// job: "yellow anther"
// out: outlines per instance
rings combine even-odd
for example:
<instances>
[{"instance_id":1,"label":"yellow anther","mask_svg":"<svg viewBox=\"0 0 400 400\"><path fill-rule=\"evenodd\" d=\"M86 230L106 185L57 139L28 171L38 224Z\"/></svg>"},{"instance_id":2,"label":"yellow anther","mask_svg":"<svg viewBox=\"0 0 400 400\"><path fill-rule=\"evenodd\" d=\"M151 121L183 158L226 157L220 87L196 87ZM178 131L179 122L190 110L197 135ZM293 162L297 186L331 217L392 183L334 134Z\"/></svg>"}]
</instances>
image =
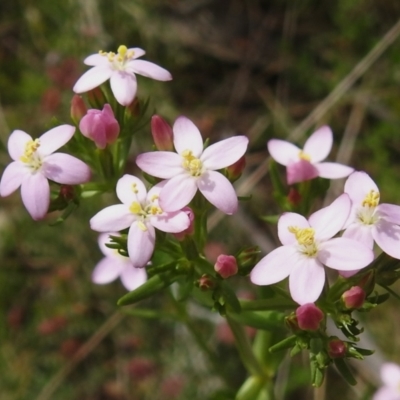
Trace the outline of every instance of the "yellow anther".
<instances>
[{"instance_id":1,"label":"yellow anther","mask_svg":"<svg viewBox=\"0 0 400 400\"><path fill-rule=\"evenodd\" d=\"M315 242L314 243L315 230L312 228L301 228L293 226L289 226L291 227L288 227L289 232L293 233L295 236L298 243L302 245L309 246L313 245Z\"/></svg>"},{"instance_id":2,"label":"yellow anther","mask_svg":"<svg viewBox=\"0 0 400 400\"><path fill-rule=\"evenodd\" d=\"M132 185L132 190L136 195L138 192L137 185L138 184L134 183Z\"/></svg>"},{"instance_id":3,"label":"yellow anther","mask_svg":"<svg viewBox=\"0 0 400 400\"><path fill-rule=\"evenodd\" d=\"M196 158L190 150L186 150L182 152L183 161L182 162L183 169L184 168L193 176L200 176L202 172L202 163L200 159Z\"/></svg>"},{"instance_id":4,"label":"yellow anther","mask_svg":"<svg viewBox=\"0 0 400 400\"><path fill-rule=\"evenodd\" d=\"M149 212L149 213L153 215L162 214L162 211L160 207L156 206L151 206Z\"/></svg>"},{"instance_id":5,"label":"yellow anther","mask_svg":"<svg viewBox=\"0 0 400 400\"><path fill-rule=\"evenodd\" d=\"M151 199L151 202L153 202L159 199L159 196L156 194L155 194L151 197L150 201Z\"/></svg>"},{"instance_id":6,"label":"yellow anther","mask_svg":"<svg viewBox=\"0 0 400 400\"><path fill-rule=\"evenodd\" d=\"M147 231L147 226L143 223L145 222L140 221L136 222L138 223L138 227L143 231Z\"/></svg>"},{"instance_id":7,"label":"yellow anther","mask_svg":"<svg viewBox=\"0 0 400 400\"><path fill-rule=\"evenodd\" d=\"M379 203L380 197L380 193L376 191L372 190L366 195L362 203L362 206L366 206L371 208L375 208Z\"/></svg>"},{"instance_id":8,"label":"yellow anther","mask_svg":"<svg viewBox=\"0 0 400 400\"><path fill-rule=\"evenodd\" d=\"M123 59L126 56L128 48L124 45L120 45L118 48L118 53Z\"/></svg>"},{"instance_id":9,"label":"yellow anther","mask_svg":"<svg viewBox=\"0 0 400 400\"><path fill-rule=\"evenodd\" d=\"M306 153L305 153L301 150L299 153L299 158L302 159L300 160L311 161L311 157Z\"/></svg>"},{"instance_id":10,"label":"yellow anther","mask_svg":"<svg viewBox=\"0 0 400 400\"><path fill-rule=\"evenodd\" d=\"M139 202L133 202L129 208L130 211L135 214L139 214L143 212L142 207Z\"/></svg>"},{"instance_id":11,"label":"yellow anther","mask_svg":"<svg viewBox=\"0 0 400 400\"><path fill-rule=\"evenodd\" d=\"M29 163L33 161L32 159L34 154L40 146L40 142L39 139L34 139L36 140L31 140L26 143L24 153L20 158L21 161L25 163Z\"/></svg>"},{"instance_id":12,"label":"yellow anther","mask_svg":"<svg viewBox=\"0 0 400 400\"><path fill-rule=\"evenodd\" d=\"M113 52L106 52L101 50L100 49L99 54L103 56L106 56L109 62L117 64L116 68L118 64L120 69L121 68L127 60L131 59L134 55L134 51L132 50L128 50L128 48L124 45L120 45L117 50L117 54Z\"/></svg>"}]
</instances>

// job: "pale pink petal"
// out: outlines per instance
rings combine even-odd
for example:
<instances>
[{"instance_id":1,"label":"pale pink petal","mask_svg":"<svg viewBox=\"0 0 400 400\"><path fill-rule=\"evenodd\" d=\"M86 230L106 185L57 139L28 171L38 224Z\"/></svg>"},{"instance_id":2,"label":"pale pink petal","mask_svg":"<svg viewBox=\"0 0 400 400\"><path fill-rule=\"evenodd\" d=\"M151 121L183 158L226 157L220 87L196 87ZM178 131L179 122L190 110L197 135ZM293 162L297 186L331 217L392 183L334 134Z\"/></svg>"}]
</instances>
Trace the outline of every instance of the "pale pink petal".
<instances>
[{"instance_id":1,"label":"pale pink petal","mask_svg":"<svg viewBox=\"0 0 400 400\"><path fill-rule=\"evenodd\" d=\"M162 81L167 81L172 80L172 76L169 71L151 62L143 60L133 60L128 63L128 68L134 72L143 76L157 80Z\"/></svg>"},{"instance_id":2,"label":"pale pink petal","mask_svg":"<svg viewBox=\"0 0 400 400\"><path fill-rule=\"evenodd\" d=\"M372 227L372 235L377 244L382 250L393 258L400 259L400 226L394 224L390 222L383 219L381 219Z\"/></svg>"},{"instance_id":3,"label":"pale pink petal","mask_svg":"<svg viewBox=\"0 0 400 400\"><path fill-rule=\"evenodd\" d=\"M42 166L42 171L46 178L58 183L72 185L80 184L88 182L91 178L91 171L87 164L76 158L68 154L62 153L55 153L46 157Z\"/></svg>"},{"instance_id":4,"label":"pale pink petal","mask_svg":"<svg viewBox=\"0 0 400 400\"><path fill-rule=\"evenodd\" d=\"M351 207L351 201L348 195L345 192L336 199L328 206L319 210L311 215L309 219L309 224L316 230L315 237L318 240L323 241L331 238L344 228L343 227L349 215Z\"/></svg>"},{"instance_id":5,"label":"pale pink petal","mask_svg":"<svg viewBox=\"0 0 400 400\"><path fill-rule=\"evenodd\" d=\"M233 164L243 156L246 152L249 141L247 137L243 136L236 136L223 140L212 145L206 148L202 154L200 158L203 164L206 169L216 170L227 167Z\"/></svg>"},{"instance_id":6,"label":"pale pink petal","mask_svg":"<svg viewBox=\"0 0 400 400\"><path fill-rule=\"evenodd\" d=\"M304 229L305 228L309 228L310 226L306 218L301 215L296 213L287 212L282 214L278 221L278 236L280 240L283 245L288 245L297 244L297 240L293 232L290 232L289 229L291 227L295 227Z\"/></svg>"},{"instance_id":7,"label":"pale pink petal","mask_svg":"<svg viewBox=\"0 0 400 400\"><path fill-rule=\"evenodd\" d=\"M91 229L100 232L105 232L120 231L129 227L136 219L134 215L130 212L128 207L124 204L118 204L107 207L99 212L94 216L90 220L90 225Z\"/></svg>"},{"instance_id":8,"label":"pale pink petal","mask_svg":"<svg viewBox=\"0 0 400 400\"><path fill-rule=\"evenodd\" d=\"M394 363L392 363L388 362L383 364L380 372L381 378L384 384L389 387L398 389L400 384L400 366Z\"/></svg>"},{"instance_id":9,"label":"pale pink petal","mask_svg":"<svg viewBox=\"0 0 400 400\"><path fill-rule=\"evenodd\" d=\"M286 171L286 176L287 182L290 186L295 183L301 182L313 179L318 176L318 171L313 164L308 161L304 160L299 161L295 162L288 165Z\"/></svg>"},{"instance_id":10,"label":"pale pink petal","mask_svg":"<svg viewBox=\"0 0 400 400\"><path fill-rule=\"evenodd\" d=\"M132 48L128 48L128 52L133 51L133 59L136 59L143 56L146 52L143 49L136 47Z\"/></svg>"},{"instance_id":11,"label":"pale pink petal","mask_svg":"<svg viewBox=\"0 0 400 400\"><path fill-rule=\"evenodd\" d=\"M314 164L314 165L318 171L319 176L326 179L337 179L346 177L350 175L354 170L355 169L338 163L324 162L325 163L320 163Z\"/></svg>"},{"instance_id":12,"label":"pale pink petal","mask_svg":"<svg viewBox=\"0 0 400 400\"><path fill-rule=\"evenodd\" d=\"M174 146L178 154L180 154L186 150L190 150L195 157L200 157L203 151L203 140L200 132L193 122L184 116L179 116L176 120L173 126L174 139Z\"/></svg>"},{"instance_id":13,"label":"pale pink petal","mask_svg":"<svg viewBox=\"0 0 400 400\"><path fill-rule=\"evenodd\" d=\"M217 208L226 214L231 215L237 211L238 207L238 199L234 188L229 180L219 172L213 171L206 171L197 181L197 187L207 200Z\"/></svg>"},{"instance_id":14,"label":"pale pink petal","mask_svg":"<svg viewBox=\"0 0 400 400\"><path fill-rule=\"evenodd\" d=\"M66 125L61 125L54 128L50 130L43 134L40 138L40 146L37 151L43 156L49 155L64 145L73 137L75 130L75 126L64 124Z\"/></svg>"},{"instance_id":15,"label":"pale pink petal","mask_svg":"<svg viewBox=\"0 0 400 400\"><path fill-rule=\"evenodd\" d=\"M105 233L101 233L98 238L98 243L99 247L103 254L107 257L114 257L118 258L121 257L115 249L112 249L106 246L106 244L110 244L111 242L110 235L115 236L119 236L121 235L117 232L109 232Z\"/></svg>"},{"instance_id":16,"label":"pale pink petal","mask_svg":"<svg viewBox=\"0 0 400 400\"><path fill-rule=\"evenodd\" d=\"M270 139L267 144L268 150L272 158L278 163L282 165L286 166L299 160L299 156L301 149L289 142L277 139Z\"/></svg>"},{"instance_id":17,"label":"pale pink petal","mask_svg":"<svg viewBox=\"0 0 400 400\"><path fill-rule=\"evenodd\" d=\"M30 174L29 169L20 162L14 161L6 167L1 178L0 185L0 196L4 197L9 195L19 188L25 176Z\"/></svg>"},{"instance_id":18,"label":"pale pink petal","mask_svg":"<svg viewBox=\"0 0 400 400\"><path fill-rule=\"evenodd\" d=\"M374 395L372 399L373 400L400 400L400 395L397 389L398 388L389 387L385 386L378 389L378 390Z\"/></svg>"},{"instance_id":19,"label":"pale pink petal","mask_svg":"<svg viewBox=\"0 0 400 400\"><path fill-rule=\"evenodd\" d=\"M131 73L123 71L114 71L111 76L110 81L111 89L118 103L124 106L128 106L131 104L135 97L137 89L137 81L135 75Z\"/></svg>"},{"instance_id":20,"label":"pale pink petal","mask_svg":"<svg viewBox=\"0 0 400 400\"><path fill-rule=\"evenodd\" d=\"M147 194L147 196L146 198L148 202L150 202L154 201L154 197L157 197L156 203L158 203L158 199L160 195L162 189L166 184L169 181L165 180L158 183L151 188Z\"/></svg>"},{"instance_id":21,"label":"pale pink petal","mask_svg":"<svg viewBox=\"0 0 400 400\"><path fill-rule=\"evenodd\" d=\"M386 204L381 204L377 206L376 210L379 214L380 215L384 216L384 219L395 224L399 224L400 226L400 206L391 204L388 204L384 203Z\"/></svg>"},{"instance_id":22,"label":"pale pink petal","mask_svg":"<svg viewBox=\"0 0 400 400\"><path fill-rule=\"evenodd\" d=\"M108 66L111 64L110 63L107 56L106 55L102 55L98 53L97 53L89 56L84 59L83 63L89 66Z\"/></svg>"},{"instance_id":23,"label":"pale pink petal","mask_svg":"<svg viewBox=\"0 0 400 400\"><path fill-rule=\"evenodd\" d=\"M118 180L116 190L117 196L121 202L129 207L133 202L137 202L142 203L145 201L147 195L147 191L145 186L142 181L138 178L132 175L125 174L123 177Z\"/></svg>"},{"instance_id":24,"label":"pale pink petal","mask_svg":"<svg viewBox=\"0 0 400 400\"><path fill-rule=\"evenodd\" d=\"M164 232L176 233L181 232L188 228L190 224L190 221L187 213L180 211L176 211L178 212L166 213L161 214L163 215L153 216L150 219L150 223L156 228Z\"/></svg>"},{"instance_id":25,"label":"pale pink petal","mask_svg":"<svg viewBox=\"0 0 400 400\"><path fill-rule=\"evenodd\" d=\"M296 263L293 267L289 277L289 287L291 296L297 303L301 305L309 303L314 303L319 297L323 289L325 281L325 272L323 266L316 259L304 257L296 262Z\"/></svg>"},{"instance_id":26,"label":"pale pink petal","mask_svg":"<svg viewBox=\"0 0 400 400\"><path fill-rule=\"evenodd\" d=\"M312 163L317 163L325 159L329 154L332 148L333 140L333 135L330 127L326 126L322 126L311 135L307 140L304 145L303 152L309 156L310 156Z\"/></svg>"},{"instance_id":27,"label":"pale pink petal","mask_svg":"<svg viewBox=\"0 0 400 400\"><path fill-rule=\"evenodd\" d=\"M165 179L169 179L185 171L182 165L182 158L177 154L173 152L163 151L155 151L141 154L137 156L136 161L137 166L148 174L160 178Z\"/></svg>"},{"instance_id":28,"label":"pale pink petal","mask_svg":"<svg viewBox=\"0 0 400 400\"><path fill-rule=\"evenodd\" d=\"M105 257L98 262L95 267L92 273L92 281L97 284L106 284L111 282L118 278L125 267L125 263L121 260L115 258L109 257Z\"/></svg>"},{"instance_id":29,"label":"pale pink petal","mask_svg":"<svg viewBox=\"0 0 400 400\"><path fill-rule=\"evenodd\" d=\"M279 282L288 277L292 269L292 267L297 261L299 257L298 252L294 246L281 246L272 251L258 262L252 270L250 274L250 279L252 283L259 285L270 285Z\"/></svg>"},{"instance_id":30,"label":"pale pink petal","mask_svg":"<svg viewBox=\"0 0 400 400\"><path fill-rule=\"evenodd\" d=\"M343 237L342 237L329 240L320 244L317 256L318 260L323 264L331 268L342 271L352 271L364 268L372 262L374 258L374 252L362 243L355 240Z\"/></svg>"},{"instance_id":31,"label":"pale pink petal","mask_svg":"<svg viewBox=\"0 0 400 400\"><path fill-rule=\"evenodd\" d=\"M378 188L374 181L370 178L368 174L362 171L356 171L351 174L346 181L344 188L344 192L348 194L354 205L361 206L367 194L373 191L380 193Z\"/></svg>"},{"instance_id":32,"label":"pale pink petal","mask_svg":"<svg viewBox=\"0 0 400 400\"><path fill-rule=\"evenodd\" d=\"M147 281L147 273L145 268L135 268L129 263L123 270L120 276L121 281L124 286L127 290L131 291L137 288Z\"/></svg>"},{"instance_id":33,"label":"pale pink petal","mask_svg":"<svg viewBox=\"0 0 400 400\"><path fill-rule=\"evenodd\" d=\"M358 270L354 270L352 271L338 271L339 275L345 278L348 278L353 276L358 272L360 271Z\"/></svg>"},{"instance_id":34,"label":"pale pink petal","mask_svg":"<svg viewBox=\"0 0 400 400\"><path fill-rule=\"evenodd\" d=\"M165 185L160 194L159 203L163 211L170 212L181 210L181 209L191 202L197 191L197 179L187 174L181 174L170 179Z\"/></svg>"},{"instance_id":35,"label":"pale pink petal","mask_svg":"<svg viewBox=\"0 0 400 400\"><path fill-rule=\"evenodd\" d=\"M97 66L93 67L84 73L78 80L73 87L73 91L76 93L83 93L91 90L99 86L110 78L113 72L113 71L109 65L105 65L103 66Z\"/></svg>"},{"instance_id":36,"label":"pale pink petal","mask_svg":"<svg viewBox=\"0 0 400 400\"><path fill-rule=\"evenodd\" d=\"M153 253L155 242L155 231L153 226L149 224L146 224L146 230L142 230L142 225L136 222L132 224L129 230L128 239L128 249L129 257L132 263L133 267L137 268L141 268L146 266L150 259Z\"/></svg>"},{"instance_id":37,"label":"pale pink petal","mask_svg":"<svg viewBox=\"0 0 400 400\"><path fill-rule=\"evenodd\" d=\"M372 234L372 225L366 225L355 222L349 226L343 233L342 237L344 237L356 240L364 244L367 248L373 249L374 241Z\"/></svg>"},{"instance_id":38,"label":"pale pink petal","mask_svg":"<svg viewBox=\"0 0 400 400\"><path fill-rule=\"evenodd\" d=\"M21 184L21 194L22 200L26 208L31 216L34 220L39 220L44 218L48 210L50 201L50 189L49 184L47 180L41 173L37 172L38 173L26 175L23 180Z\"/></svg>"},{"instance_id":39,"label":"pale pink petal","mask_svg":"<svg viewBox=\"0 0 400 400\"><path fill-rule=\"evenodd\" d=\"M32 137L30 135L23 131L19 130L14 130L11 134L8 140L8 151L10 155L10 156L14 161L18 161L20 158L24 153L26 144L31 141L32 141Z\"/></svg>"}]
</instances>

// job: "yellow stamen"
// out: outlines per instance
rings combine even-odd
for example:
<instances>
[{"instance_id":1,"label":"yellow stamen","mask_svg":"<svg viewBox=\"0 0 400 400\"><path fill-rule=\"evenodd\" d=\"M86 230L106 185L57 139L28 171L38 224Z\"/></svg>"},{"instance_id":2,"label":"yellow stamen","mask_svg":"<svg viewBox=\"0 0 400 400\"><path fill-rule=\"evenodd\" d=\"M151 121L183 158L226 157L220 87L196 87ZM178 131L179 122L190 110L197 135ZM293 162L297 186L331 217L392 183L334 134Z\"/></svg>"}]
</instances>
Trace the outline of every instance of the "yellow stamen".
<instances>
[{"instance_id":1,"label":"yellow stamen","mask_svg":"<svg viewBox=\"0 0 400 400\"><path fill-rule=\"evenodd\" d=\"M186 150L182 152L182 159L183 157L182 166L193 176L199 176L202 174L202 170L203 168L201 160L197 158L193 155L192 151L188 150Z\"/></svg>"},{"instance_id":2,"label":"yellow stamen","mask_svg":"<svg viewBox=\"0 0 400 400\"><path fill-rule=\"evenodd\" d=\"M159 196L156 194L155 194L151 197L150 201L151 199L151 202L153 202L159 199Z\"/></svg>"},{"instance_id":3,"label":"yellow stamen","mask_svg":"<svg viewBox=\"0 0 400 400\"><path fill-rule=\"evenodd\" d=\"M138 192L137 185L138 184L134 183L132 185L132 190L136 195Z\"/></svg>"},{"instance_id":4,"label":"yellow stamen","mask_svg":"<svg viewBox=\"0 0 400 400\"><path fill-rule=\"evenodd\" d=\"M305 153L301 150L299 153L299 158L302 159L300 160L311 161L311 157L306 153Z\"/></svg>"},{"instance_id":5,"label":"yellow stamen","mask_svg":"<svg viewBox=\"0 0 400 400\"><path fill-rule=\"evenodd\" d=\"M380 197L380 193L376 191L372 190L366 195L362 203L362 206L366 207L375 208L379 203Z\"/></svg>"},{"instance_id":6,"label":"yellow stamen","mask_svg":"<svg viewBox=\"0 0 400 400\"><path fill-rule=\"evenodd\" d=\"M130 211L135 214L139 214L143 212L141 204L138 202L133 202L129 208Z\"/></svg>"},{"instance_id":7,"label":"yellow stamen","mask_svg":"<svg viewBox=\"0 0 400 400\"><path fill-rule=\"evenodd\" d=\"M136 222L138 223L138 227L143 231L147 231L147 229L146 225L141 221Z\"/></svg>"},{"instance_id":8,"label":"yellow stamen","mask_svg":"<svg viewBox=\"0 0 400 400\"><path fill-rule=\"evenodd\" d=\"M26 143L24 153L20 158L21 161L25 163L31 163L33 158L33 156L37 150L40 146L40 142L39 139L34 139L36 140L31 140Z\"/></svg>"},{"instance_id":9,"label":"yellow stamen","mask_svg":"<svg viewBox=\"0 0 400 400\"><path fill-rule=\"evenodd\" d=\"M314 243L315 230L312 228L301 228L293 226L289 226L291 227L288 227L289 232L293 233L295 236L298 243L302 245L309 246L313 245L315 242Z\"/></svg>"},{"instance_id":10,"label":"yellow stamen","mask_svg":"<svg viewBox=\"0 0 400 400\"><path fill-rule=\"evenodd\" d=\"M106 56L109 62L116 62L114 63L120 66L120 67L124 65L125 62L133 58L134 54L134 50L128 50L128 48L124 45L120 45L117 50L117 54L113 52L106 52L101 50L100 49L99 54L103 56Z\"/></svg>"}]
</instances>

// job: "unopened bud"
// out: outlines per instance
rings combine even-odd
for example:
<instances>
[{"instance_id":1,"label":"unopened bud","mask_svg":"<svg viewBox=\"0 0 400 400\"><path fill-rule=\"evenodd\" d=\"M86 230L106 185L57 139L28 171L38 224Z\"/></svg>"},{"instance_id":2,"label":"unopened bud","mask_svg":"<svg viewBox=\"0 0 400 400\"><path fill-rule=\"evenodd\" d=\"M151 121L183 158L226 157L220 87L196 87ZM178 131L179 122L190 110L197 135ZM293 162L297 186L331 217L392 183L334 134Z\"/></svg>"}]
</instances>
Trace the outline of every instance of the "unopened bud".
<instances>
[{"instance_id":1,"label":"unopened bud","mask_svg":"<svg viewBox=\"0 0 400 400\"><path fill-rule=\"evenodd\" d=\"M73 200L75 196L75 191L73 186L69 185L61 185L59 195L68 202L69 201Z\"/></svg>"},{"instance_id":2,"label":"unopened bud","mask_svg":"<svg viewBox=\"0 0 400 400\"><path fill-rule=\"evenodd\" d=\"M289 202L292 206L296 206L301 202L302 198L298 190L297 190L293 187L291 187L288 194L287 198Z\"/></svg>"},{"instance_id":3,"label":"unopened bud","mask_svg":"<svg viewBox=\"0 0 400 400\"><path fill-rule=\"evenodd\" d=\"M345 342L344 342L338 338L334 338L328 342L328 355L332 358L343 358L346 354L347 350L347 346Z\"/></svg>"},{"instance_id":4,"label":"unopened bud","mask_svg":"<svg viewBox=\"0 0 400 400\"><path fill-rule=\"evenodd\" d=\"M172 233L175 238L180 241L184 240L184 238L188 235L189 235L193 234L194 228L194 224L195 216L193 210L189 207L185 207L181 210L186 213L189 219L190 223L188 228L181 232L176 233Z\"/></svg>"},{"instance_id":5,"label":"unopened bud","mask_svg":"<svg viewBox=\"0 0 400 400\"><path fill-rule=\"evenodd\" d=\"M100 88L101 87L97 87L87 92L88 99L90 106L94 108L98 108L98 109L104 106L107 102L106 98L103 92Z\"/></svg>"},{"instance_id":6,"label":"unopened bud","mask_svg":"<svg viewBox=\"0 0 400 400\"><path fill-rule=\"evenodd\" d=\"M71 104L71 108L70 110L71 118L76 125L78 125L82 118L87 112L87 108L82 97L76 94L72 97Z\"/></svg>"},{"instance_id":7,"label":"unopened bud","mask_svg":"<svg viewBox=\"0 0 400 400\"><path fill-rule=\"evenodd\" d=\"M357 309L361 307L365 301L366 295L365 291L360 287L358 286L353 286L353 287L343 293L342 298L342 300L346 308L351 309Z\"/></svg>"},{"instance_id":8,"label":"unopened bud","mask_svg":"<svg viewBox=\"0 0 400 400\"><path fill-rule=\"evenodd\" d=\"M240 252L237 256L237 260L240 273L245 272L243 273L248 273L250 269L254 267L254 265L258 262L260 251L259 247L257 246L253 246L240 251Z\"/></svg>"},{"instance_id":9,"label":"unopened bud","mask_svg":"<svg viewBox=\"0 0 400 400\"><path fill-rule=\"evenodd\" d=\"M299 328L303 330L307 330L314 331L319 329L320 322L324 319L324 315L322 311L312 303L308 303L303 305L302 305L296 309L296 315L298 322Z\"/></svg>"},{"instance_id":10,"label":"unopened bud","mask_svg":"<svg viewBox=\"0 0 400 400\"><path fill-rule=\"evenodd\" d=\"M174 147L173 142L173 132L171 126L161 117L157 115L153 115L151 122L151 130L154 142L157 149L161 151L173 151Z\"/></svg>"},{"instance_id":11,"label":"unopened bud","mask_svg":"<svg viewBox=\"0 0 400 400\"><path fill-rule=\"evenodd\" d=\"M205 274L203 274L199 279L197 283L199 288L204 291L211 289L215 286L214 280L209 275Z\"/></svg>"},{"instance_id":12,"label":"unopened bud","mask_svg":"<svg viewBox=\"0 0 400 400\"><path fill-rule=\"evenodd\" d=\"M223 255L223 254L218 256L217 260L214 266L215 271L223 278L225 279L236 274L237 274L238 270L237 262L235 257L230 255Z\"/></svg>"},{"instance_id":13,"label":"unopened bud","mask_svg":"<svg viewBox=\"0 0 400 400\"><path fill-rule=\"evenodd\" d=\"M138 99L136 98L135 98L130 105L126 107L127 112L131 115L131 116L136 117L140 115L140 103Z\"/></svg>"},{"instance_id":14,"label":"unopened bud","mask_svg":"<svg viewBox=\"0 0 400 400\"><path fill-rule=\"evenodd\" d=\"M230 181L233 182L240 178L241 175L246 165L246 163L245 156L243 156L237 161L231 165L226 168L227 176Z\"/></svg>"}]
</instances>

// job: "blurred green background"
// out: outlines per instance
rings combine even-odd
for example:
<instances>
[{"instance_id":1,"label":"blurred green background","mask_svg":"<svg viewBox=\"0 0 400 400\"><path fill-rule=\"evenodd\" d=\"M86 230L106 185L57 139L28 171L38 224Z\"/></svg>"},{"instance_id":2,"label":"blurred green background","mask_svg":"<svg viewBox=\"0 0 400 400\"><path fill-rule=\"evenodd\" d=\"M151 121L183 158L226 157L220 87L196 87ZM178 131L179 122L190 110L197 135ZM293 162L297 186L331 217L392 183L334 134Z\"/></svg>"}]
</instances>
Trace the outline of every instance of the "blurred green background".
<instances>
[{"instance_id":1,"label":"blurred green background","mask_svg":"<svg viewBox=\"0 0 400 400\"><path fill-rule=\"evenodd\" d=\"M47 0L0 1L0 171L10 162L6 147L9 134L15 129L21 129L36 137L53 126L55 116L60 123L70 123L69 112L73 84L86 69L82 62L84 57L100 50L115 51L120 44L146 49L146 59L167 68L175 76L172 82L162 83L139 77L139 98L151 97L154 110L172 122L178 115L186 115L196 123L205 138L217 139L236 134L249 135L251 145L242 182L267 159L266 142L271 137L285 138L352 70L400 18L400 2L396 0L341 0L326 2L315 0L118 0L112 1L86 0L51 1ZM210 366L188 330L171 319L126 317L117 312L116 301L126 292L119 281L105 286L96 286L90 281L91 270L102 256L97 247L97 235L89 229L88 221L98 210L114 201L112 197L99 200L96 205L85 203L65 223L55 227L49 225L55 216L36 224L28 216L17 193L0 201L0 396L1 400L60 399L108 400L231 399L245 376L229 333L217 316L193 305L194 327L223 361L231 384L228 389ZM336 156L345 163L368 172L380 187L382 202L399 203L400 157L400 42L398 38L335 103L308 128L325 123L331 126L335 135L335 147L330 159ZM208 251L210 259L223 250L235 252L239 245L259 243L266 248L275 238L275 228L260 221L259 216L277 212L272 198L270 180L266 175L255 188L244 192L254 195L240 213L214 230ZM376 366L366 372L356 364L359 385L349 389L332 370L323 389L314 392L309 386L309 372L300 358L285 361L283 378L278 383L279 396L285 399L337 399L338 389L343 400L369 398L377 376ZM382 355L400 362L398 302L392 301L367 315L365 323ZM136 153L150 149L150 129L147 125L138 135L127 172L138 174L133 160ZM174 305L161 295L145 302L145 307L168 312ZM238 289L249 290L248 282L238 282ZM341 193L343 181L332 190Z\"/></svg>"}]
</instances>

